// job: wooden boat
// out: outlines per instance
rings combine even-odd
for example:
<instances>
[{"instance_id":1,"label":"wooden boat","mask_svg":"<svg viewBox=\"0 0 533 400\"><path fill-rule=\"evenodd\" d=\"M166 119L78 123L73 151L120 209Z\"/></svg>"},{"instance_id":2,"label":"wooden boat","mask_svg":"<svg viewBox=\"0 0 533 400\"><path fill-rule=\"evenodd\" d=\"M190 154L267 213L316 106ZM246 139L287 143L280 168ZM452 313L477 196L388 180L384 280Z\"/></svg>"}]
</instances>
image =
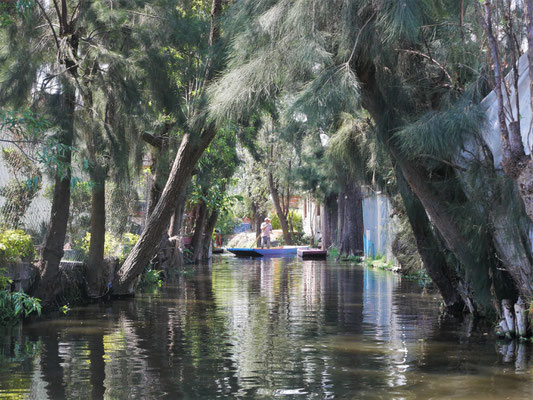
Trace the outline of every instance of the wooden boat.
<instances>
[{"instance_id":1,"label":"wooden boat","mask_svg":"<svg viewBox=\"0 0 533 400\"><path fill-rule=\"evenodd\" d=\"M271 249L263 248L229 248L226 250L234 254L238 257L277 257L292 256L296 256L298 249L305 249L309 246L283 246L285 247L269 248Z\"/></svg>"},{"instance_id":2,"label":"wooden boat","mask_svg":"<svg viewBox=\"0 0 533 400\"><path fill-rule=\"evenodd\" d=\"M316 249L299 249L301 248L297 249L297 256L303 260L316 259L326 259L327 257L327 252L326 250Z\"/></svg>"},{"instance_id":3,"label":"wooden boat","mask_svg":"<svg viewBox=\"0 0 533 400\"><path fill-rule=\"evenodd\" d=\"M222 248L213 248L212 253L215 254L220 254L224 253L225 250Z\"/></svg>"}]
</instances>

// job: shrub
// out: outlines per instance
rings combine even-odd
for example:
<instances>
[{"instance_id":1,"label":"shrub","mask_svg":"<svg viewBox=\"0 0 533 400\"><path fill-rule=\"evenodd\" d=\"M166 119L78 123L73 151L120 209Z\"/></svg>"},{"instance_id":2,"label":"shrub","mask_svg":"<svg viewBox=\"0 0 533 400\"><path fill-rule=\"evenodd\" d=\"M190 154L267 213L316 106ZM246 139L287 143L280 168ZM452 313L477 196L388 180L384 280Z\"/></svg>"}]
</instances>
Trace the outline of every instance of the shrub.
<instances>
[{"instance_id":1,"label":"shrub","mask_svg":"<svg viewBox=\"0 0 533 400\"><path fill-rule=\"evenodd\" d=\"M32 238L30 235L21 230L6 230L0 231L0 263L26 261L33 261L35 255L35 251Z\"/></svg>"},{"instance_id":2,"label":"shrub","mask_svg":"<svg viewBox=\"0 0 533 400\"><path fill-rule=\"evenodd\" d=\"M6 271L5 269L0 269L0 325L6 325L13 324L20 320L21 317L25 317L34 312L41 314L41 307L40 300L30 296L22 292L10 292L9 287L11 285L12 281L5 275Z\"/></svg>"},{"instance_id":3,"label":"shrub","mask_svg":"<svg viewBox=\"0 0 533 400\"><path fill-rule=\"evenodd\" d=\"M117 237L106 231L105 237L104 252L104 257L117 257L121 263L125 260L138 240L139 239L139 235L131 233L126 233L120 238ZM80 246L86 257L88 256L90 245L91 233L87 232L80 245Z\"/></svg>"},{"instance_id":4,"label":"shrub","mask_svg":"<svg viewBox=\"0 0 533 400\"><path fill-rule=\"evenodd\" d=\"M290 211L289 213L291 218L292 218L293 227L295 232L302 232L303 230L303 221L302 217L299 213L294 211ZM272 218L271 223L273 229L281 229L281 225L279 219L279 218L276 213Z\"/></svg>"},{"instance_id":5,"label":"shrub","mask_svg":"<svg viewBox=\"0 0 533 400\"><path fill-rule=\"evenodd\" d=\"M40 300L30 296L23 292L10 292L7 290L0 290L0 324L12 324L17 322L22 317L26 317L35 311L39 316L41 313L41 307Z\"/></svg>"},{"instance_id":6,"label":"shrub","mask_svg":"<svg viewBox=\"0 0 533 400\"><path fill-rule=\"evenodd\" d=\"M161 276L160 276L162 272L161 270L155 270L150 267L146 268L141 278L141 286L153 286L160 287L162 283Z\"/></svg>"}]
</instances>

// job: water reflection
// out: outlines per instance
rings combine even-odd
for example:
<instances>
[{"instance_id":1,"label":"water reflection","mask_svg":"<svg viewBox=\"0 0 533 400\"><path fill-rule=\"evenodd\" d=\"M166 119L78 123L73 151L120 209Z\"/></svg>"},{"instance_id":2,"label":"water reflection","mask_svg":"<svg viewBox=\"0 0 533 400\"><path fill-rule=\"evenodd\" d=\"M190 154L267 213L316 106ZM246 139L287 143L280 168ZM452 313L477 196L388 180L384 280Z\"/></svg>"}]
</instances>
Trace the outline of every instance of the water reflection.
<instances>
[{"instance_id":1,"label":"water reflection","mask_svg":"<svg viewBox=\"0 0 533 400\"><path fill-rule=\"evenodd\" d=\"M139 398L145 399L166 398L383 398L527 398L531 392L530 347L526 344L498 344L479 327L439 318L438 301L433 295L424 293L414 284L389 273L338 263L315 261L302 262L292 258L245 260L223 257L212 265L199 266L194 274L179 275L158 293L141 295L134 299L72 310L69 315L45 320L0 335L0 397L47 399L75 398L108 399Z\"/></svg>"}]
</instances>

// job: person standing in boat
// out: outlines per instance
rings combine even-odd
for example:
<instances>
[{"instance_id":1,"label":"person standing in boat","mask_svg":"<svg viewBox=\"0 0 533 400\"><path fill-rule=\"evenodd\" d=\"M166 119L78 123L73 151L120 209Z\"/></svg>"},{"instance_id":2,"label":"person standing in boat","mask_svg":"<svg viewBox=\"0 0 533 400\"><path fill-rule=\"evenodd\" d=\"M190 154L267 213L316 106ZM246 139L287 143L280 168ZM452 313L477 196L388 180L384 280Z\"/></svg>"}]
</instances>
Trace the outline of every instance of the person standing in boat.
<instances>
[{"instance_id":1,"label":"person standing in boat","mask_svg":"<svg viewBox=\"0 0 533 400\"><path fill-rule=\"evenodd\" d=\"M261 248L263 248L266 244L268 249L271 245L270 235L271 236L273 230L270 221L271 220L267 217L261 225Z\"/></svg>"}]
</instances>

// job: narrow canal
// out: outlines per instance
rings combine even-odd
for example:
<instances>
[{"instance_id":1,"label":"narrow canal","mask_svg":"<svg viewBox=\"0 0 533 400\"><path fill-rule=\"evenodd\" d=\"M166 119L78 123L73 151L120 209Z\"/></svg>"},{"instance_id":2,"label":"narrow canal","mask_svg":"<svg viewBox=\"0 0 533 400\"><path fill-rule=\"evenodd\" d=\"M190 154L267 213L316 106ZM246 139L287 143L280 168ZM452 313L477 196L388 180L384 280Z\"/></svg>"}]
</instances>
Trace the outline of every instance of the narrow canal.
<instances>
[{"instance_id":1,"label":"narrow canal","mask_svg":"<svg viewBox=\"0 0 533 400\"><path fill-rule=\"evenodd\" d=\"M32 323L10 332L3 332L0 338L0 398L57 399L181 399L247 398L326 399L332 398L355 399L531 399L533 384L529 345L508 345L498 342L482 328L472 329L468 321L461 323L439 317L439 301L430 293L424 293L418 285L390 273L336 262L300 261L294 258L253 260L218 257L212 264L177 276L154 293L141 294L135 298L71 310L67 315Z\"/></svg>"}]
</instances>

